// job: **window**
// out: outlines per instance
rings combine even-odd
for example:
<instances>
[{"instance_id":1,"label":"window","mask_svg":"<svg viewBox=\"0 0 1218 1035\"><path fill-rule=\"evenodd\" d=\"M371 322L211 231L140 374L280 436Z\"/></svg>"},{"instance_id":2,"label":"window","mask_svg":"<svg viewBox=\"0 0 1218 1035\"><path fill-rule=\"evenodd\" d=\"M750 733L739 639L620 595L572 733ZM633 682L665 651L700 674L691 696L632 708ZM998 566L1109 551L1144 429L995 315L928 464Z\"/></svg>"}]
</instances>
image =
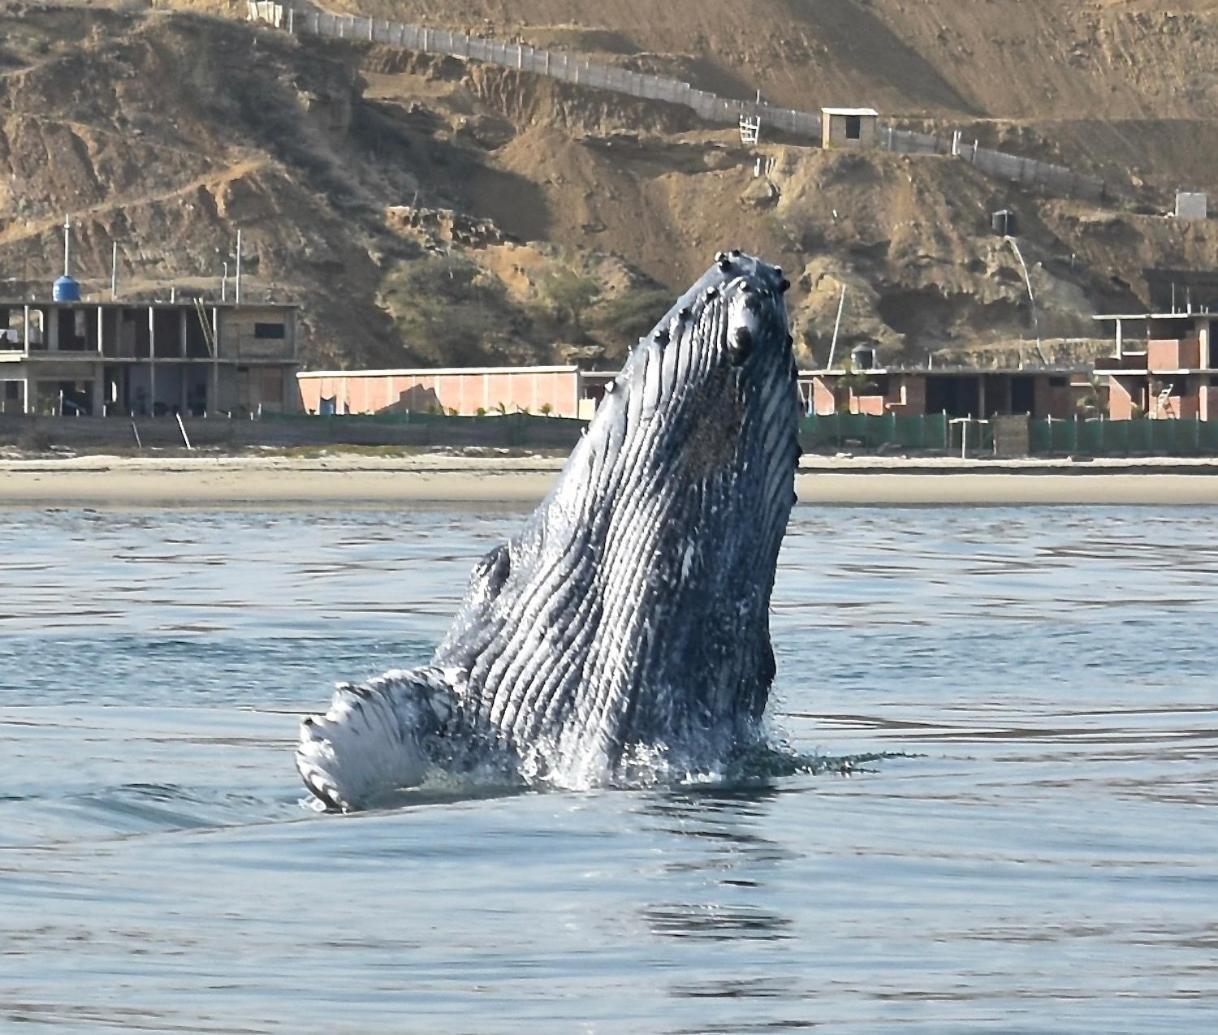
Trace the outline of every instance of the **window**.
<instances>
[{"instance_id":1,"label":"window","mask_svg":"<svg viewBox=\"0 0 1218 1035\"><path fill-rule=\"evenodd\" d=\"M256 322L254 325L254 337L257 339L285 339L286 335L286 328L284 323L278 323Z\"/></svg>"},{"instance_id":2,"label":"window","mask_svg":"<svg viewBox=\"0 0 1218 1035\"><path fill-rule=\"evenodd\" d=\"M862 120L860 116L854 115L845 117L845 124L846 138L849 140L860 140L861 136Z\"/></svg>"}]
</instances>

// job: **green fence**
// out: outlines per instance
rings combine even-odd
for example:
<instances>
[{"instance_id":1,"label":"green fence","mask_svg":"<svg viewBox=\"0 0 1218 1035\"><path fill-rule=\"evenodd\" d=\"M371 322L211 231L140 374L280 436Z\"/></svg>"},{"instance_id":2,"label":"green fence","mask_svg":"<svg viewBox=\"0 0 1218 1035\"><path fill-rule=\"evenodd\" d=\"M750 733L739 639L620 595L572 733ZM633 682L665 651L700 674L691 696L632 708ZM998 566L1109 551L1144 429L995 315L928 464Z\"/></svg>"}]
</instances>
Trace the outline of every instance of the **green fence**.
<instances>
[{"instance_id":1,"label":"green fence","mask_svg":"<svg viewBox=\"0 0 1218 1035\"><path fill-rule=\"evenodd\" d=\"M967 434L967 447L969 451L993 449L993 438L989 426L973 421L967 424L951 419L945 414L917 415L899 415L893 412L882 416L862 414L837 413L828 415L809 415L801 420L800 443L807 449L832 447L876 449L884 447L943 452L961 449L961 434Z\"/></svg>"},{"instance_id":2,"label":"green fence","mask_svg":"<svg viewBox=\"0 0 1218 1035\"><path fill-rule=\"evenodd\" d=\"M1029 419L1029 451L1031 455L1079 455L1101 457L1218 455L1218 421L1210 422L1193 419L1159 420L1142 419L1125 421ZM884 447L960 454L962 434L967 434L967 452L987 453L993 450L992 424L948 418L945 414L906 416L891 413L881 416L858 414L809 415L801 420L800 437L804 449L847 448L879 449Z\"/></svg>"},{"instance_id":3,"label":"green fence","mask_svg":"<svg viewBox=\"0 0 1218 1035\"><path fill-rule=\"evenodd\" d=\"M1193 419L1154 420L1144 419L1121 421L1101 420L1045 420L1030 421L1031 453L1065 453L1098 456L1166 455L1171 456L1218 455L1218 423Z\"/></svg>"}]
</instances>

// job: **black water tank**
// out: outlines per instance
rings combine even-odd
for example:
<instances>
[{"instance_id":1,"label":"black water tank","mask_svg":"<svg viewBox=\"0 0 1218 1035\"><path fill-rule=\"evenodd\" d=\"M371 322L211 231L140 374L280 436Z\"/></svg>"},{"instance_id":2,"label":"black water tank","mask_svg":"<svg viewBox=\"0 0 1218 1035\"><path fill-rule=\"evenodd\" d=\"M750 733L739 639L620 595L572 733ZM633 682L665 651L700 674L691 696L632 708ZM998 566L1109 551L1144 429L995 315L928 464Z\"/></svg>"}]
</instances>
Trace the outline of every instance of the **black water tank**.
<instances>
[{"instance_id":1,"label":"black water tank","mask_svg":"<svg viewBox=\"0 0 1218 1035\"><path fill-rule=\"evenodd\" d=\"M1005 209L993 213L991 218L992 232L998 236L1016 236L1018 232L1016 216L1014 212Z\"/></svg>"}]
</instances>

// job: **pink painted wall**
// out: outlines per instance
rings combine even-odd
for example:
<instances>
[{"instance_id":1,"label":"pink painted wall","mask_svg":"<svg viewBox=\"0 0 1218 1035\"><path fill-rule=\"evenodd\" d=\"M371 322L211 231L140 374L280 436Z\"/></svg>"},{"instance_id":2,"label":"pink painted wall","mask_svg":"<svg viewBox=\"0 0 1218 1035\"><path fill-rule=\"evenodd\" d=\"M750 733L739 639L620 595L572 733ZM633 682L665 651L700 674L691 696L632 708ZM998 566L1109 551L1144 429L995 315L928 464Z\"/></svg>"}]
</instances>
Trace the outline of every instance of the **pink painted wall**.
<instances>
[{"instance_id":1,"label":"pink painted wall","mask_svg":"<svg viewBox=\"0 0 1218 1035\"><path fill-rule=\"evenodd\" d=\"M426 410L438 407L465 415L475 415L480 408L489 413L497 411L497 404L502 403L508 412L526 411L538 415L547 404L552 414L567 417L578 416L579 378L576 371L541 371L504 369L491 372L459 372L398 374L375 372L315 376L306 373L297 378L305 411L318 412L322 398L335 398L338 413L368 414L396 410Z\"/></svg>"}]
</instances>

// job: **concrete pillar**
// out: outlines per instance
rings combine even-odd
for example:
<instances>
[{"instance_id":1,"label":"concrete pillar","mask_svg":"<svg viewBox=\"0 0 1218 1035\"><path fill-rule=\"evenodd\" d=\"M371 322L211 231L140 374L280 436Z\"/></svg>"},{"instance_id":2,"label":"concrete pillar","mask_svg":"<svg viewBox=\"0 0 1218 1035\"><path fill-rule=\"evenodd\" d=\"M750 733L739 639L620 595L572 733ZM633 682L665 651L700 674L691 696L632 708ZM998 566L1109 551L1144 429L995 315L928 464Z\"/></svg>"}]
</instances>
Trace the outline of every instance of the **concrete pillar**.
<instances>
[{"instance_id":1,"label":"concrete pillar","mask_svg":"<svg viewBox=\"0 0 1218 1035\"><path fill-rule=\"evenodd\" d=\"M23 351L28 355L30 348L30 308L28 304L24 306L23 343Z\"/></svg>"},{"instance_id":2,"label":"concrete pillar","mask_svg":"<svg viewBox=\"0 0 1218 1035\"><path fill-rule=\"evenodd\" d=\"M104 376L104 365L99 363L94 367L94 376L92 382L91 399L90 403L92 416L97 417L104 415L104 389L105 385Z\"/></svg>"},{"instance_id":3,"label":"concrete pillar","mask_svg":"<svg viewBox=\"0 0 1218 1035\"><path fill-rule=\"evenodd\" d=\"M57 351L59 338L58 327L60 313L57 307L50 307L44 314L44 330L45 346L48 351Z\"/></svg>"},{"instance_id":4,"label":"concrete pillar","mask_svg":"<svg viewBox=\"0 0 1218 1035\"><path fill-rule=\"evenodd\" d=\"M149 411L148 416L152 416L155 412L156 388L156 350L154 310L153 305L148 305L149 347Z\"/></svg>"},{"instance_id":5,"label":"concrete pillar","mask_svg":"<svg viewBox=\"0 0 1218 1035\"><path fill-rule=\"evenodd\" d=\"M1123 357L1123 330L1122 321L1118 318L1116 321L1116 341L1117 357Z\"/></svg>"},{"instance_id":6,"label":"concrete pillar","mask_svg":"<svg viewBox=\"0 0 1218 1035\"><path fill-rule=\"evenodd\" d=\"M30 379L27 377L22 379L23 393L23 413L28 416L31 412L31 400ZM27 317L28 315L28 305L27 308Z\"/></svg>"},{"instance_id":7,"label":"concrete pillar","mask_svg":"<svg viewBox=\"0 0 1218 1035\"><path fill-rule=\"evenodd\" d=\"M219 328L219 313L218 308L213 306L212 313L212 341L211 390L209 395L207 409L219 411L219 359L220 351Z\"/></svg>"}]
</instances>

